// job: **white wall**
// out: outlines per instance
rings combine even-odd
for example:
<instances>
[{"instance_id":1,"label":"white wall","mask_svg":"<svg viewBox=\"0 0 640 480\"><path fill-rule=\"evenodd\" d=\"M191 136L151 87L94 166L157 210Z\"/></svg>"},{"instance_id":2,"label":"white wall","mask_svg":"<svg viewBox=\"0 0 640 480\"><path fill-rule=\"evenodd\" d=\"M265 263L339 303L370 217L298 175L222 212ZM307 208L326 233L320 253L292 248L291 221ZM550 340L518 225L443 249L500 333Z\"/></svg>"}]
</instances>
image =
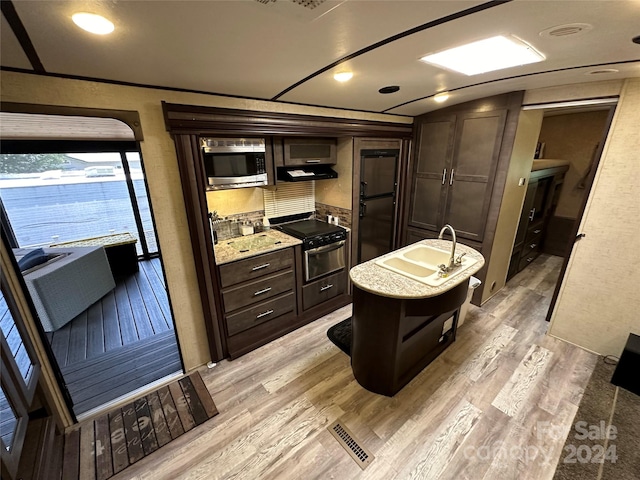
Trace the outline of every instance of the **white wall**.
<instances>
[{"instance_id":1,"label":"white wall","mask_svg":"<svg viewBox=\"0 0 640 480\"><path fill-rule=\"evenodd\" d=\"M575 244L553 314L549 334L602 355L620 355L630 332L640 335L640 78L625 80L621 95L580 228L587 236Z\"/></svg>"}]
</instances>

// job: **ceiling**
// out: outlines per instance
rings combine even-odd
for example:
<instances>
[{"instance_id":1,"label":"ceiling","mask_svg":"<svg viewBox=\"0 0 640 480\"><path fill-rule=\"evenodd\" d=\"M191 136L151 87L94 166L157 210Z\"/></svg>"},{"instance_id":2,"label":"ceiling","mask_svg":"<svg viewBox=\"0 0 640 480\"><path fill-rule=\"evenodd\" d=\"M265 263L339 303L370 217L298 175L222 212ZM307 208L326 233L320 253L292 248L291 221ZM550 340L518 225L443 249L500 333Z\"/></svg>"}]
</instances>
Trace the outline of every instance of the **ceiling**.
<instances>
[{"instance_id":1,"label":"ceiling","mask_svg":"<svg viewBox=\"0 0 640 480\"><path fill-rule=\"evenodd\" d=\"M3 69L82 78L301 104L414 116L455 103L511 91L640 76L640 46L631 40L640 34L640 0L548 0L478 1L386 0L268 0L148 1L3 0L0 62ZM547 58L543 62L472 76L466 76L419 62L423 55L499 34L513 34L533 46ZM115 23L115 32L99 37L79 29L69 17L79 11L101 14ZM540 34L553 27L577 23L590 25L576 34L559 36ZM344 69L355 73L347 83L335 82L333 74ZM432 96L444 90L451 94L446 104L434 103ZM379 94L379 88L396 84L401 90L391 94Z\"/></svg>"}]
</instances>

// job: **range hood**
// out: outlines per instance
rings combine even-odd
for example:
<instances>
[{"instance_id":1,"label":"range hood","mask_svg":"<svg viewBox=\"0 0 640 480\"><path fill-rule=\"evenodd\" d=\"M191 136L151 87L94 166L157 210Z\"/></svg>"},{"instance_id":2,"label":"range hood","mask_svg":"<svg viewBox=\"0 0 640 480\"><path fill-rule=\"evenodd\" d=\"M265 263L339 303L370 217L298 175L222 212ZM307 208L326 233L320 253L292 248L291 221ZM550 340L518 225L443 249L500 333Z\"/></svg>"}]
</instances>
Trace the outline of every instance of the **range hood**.
<instances>
[{"instance_id":1,"label":"range hood","mask_svg":"<svg viewBox=\"0 0 640 480\"><path fill-rule=\"evenodd\" d=\"M329 165L316 165L312 166L282 167L277 167L277 179L280 181L297 182L304 181L328 179L338 178L338 173L332 169Z\"/></svg>"}]
</instances>

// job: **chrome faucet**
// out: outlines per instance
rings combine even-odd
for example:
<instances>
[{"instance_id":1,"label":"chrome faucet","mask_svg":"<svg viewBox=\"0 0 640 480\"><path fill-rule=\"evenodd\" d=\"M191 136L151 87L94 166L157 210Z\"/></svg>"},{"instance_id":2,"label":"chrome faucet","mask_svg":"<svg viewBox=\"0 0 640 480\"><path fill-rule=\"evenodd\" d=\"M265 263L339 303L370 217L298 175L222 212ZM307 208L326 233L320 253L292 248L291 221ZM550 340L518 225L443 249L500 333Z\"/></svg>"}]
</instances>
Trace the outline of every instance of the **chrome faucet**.
<instances>
[{"instance_id":1,"label":"chrome faucet","mask_svg":"<svg viewBox=\"0 0 640 480\"><path fill-rule=\"evenodd\" d=\"M456 262L455 258L456 240L456 236L455 231L451 225L447 224L441 229L439 234L438 239L443 239L443 235L446 230L449 229L452 237L452 246L451 253L448 265L443 264L439 266L442 273L450 272L456 266L461 263L461 255L460 262Z\"/></svg>"}]
</instances>

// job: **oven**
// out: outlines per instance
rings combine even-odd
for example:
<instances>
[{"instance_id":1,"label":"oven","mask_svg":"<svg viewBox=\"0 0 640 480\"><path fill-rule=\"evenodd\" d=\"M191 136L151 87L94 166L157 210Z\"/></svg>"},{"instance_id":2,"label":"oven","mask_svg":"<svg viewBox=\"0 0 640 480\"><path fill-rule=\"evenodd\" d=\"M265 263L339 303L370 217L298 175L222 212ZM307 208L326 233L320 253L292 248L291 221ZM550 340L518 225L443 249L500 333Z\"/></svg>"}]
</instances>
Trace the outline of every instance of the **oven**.
<instances>
[{"instance_id":1,"label":"oven","mask_svg":"<svg viewBox=\"0 0 640 480\"><path fill-rule=\"evenodd\" d=\"M317 279L345 268L346 264L346 230L342 227L315 220L303 220L280 225L275 227L287 234L302 240L304 279L305 283L310 283Z\"/></svg>"},{"instance_id":2,"label":"oven","mask_svg":"<svg viewBox=\"0 0 640 480\"><path fill-rule=\"evenodd\" d=\"M304 251L304 262L305 282L310 282L325 275L341 270L345 267L345 241L341 240L330 244Z\"/></svg>"}]
</instances>

